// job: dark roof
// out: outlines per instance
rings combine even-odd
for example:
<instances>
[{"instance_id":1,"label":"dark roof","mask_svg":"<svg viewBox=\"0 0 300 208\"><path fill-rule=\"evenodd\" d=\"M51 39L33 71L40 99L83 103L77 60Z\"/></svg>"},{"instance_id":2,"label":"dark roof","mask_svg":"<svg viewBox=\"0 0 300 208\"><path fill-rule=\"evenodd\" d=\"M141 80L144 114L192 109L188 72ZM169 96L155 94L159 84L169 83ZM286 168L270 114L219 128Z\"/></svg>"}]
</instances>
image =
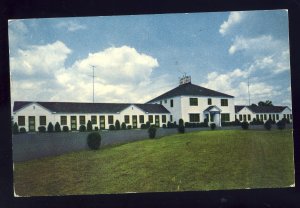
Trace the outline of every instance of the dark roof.
<instances>
[{"instance_id":1,"label":"dark roof","mask_svg":"<svg viewBox=\"0 0 300 208\"><path fill-rule=\"evenodd\" d=\"M146 112L151 113L169 113L169 112L164 106L156 104L142 104L120 103L86 103L64 102L43 102L23 101L15 101L14 104L13 110L14 112L32 103L36 103L44 107L52 112L61 113L115 113L120 112L131 105L135 105Z\"/></svg>"},{"instance_id":2,"label":"dark roof","mask_svg":"<svg viewBox=\"0 0 300 208\"><path fill-rule=\"evenodd\" d=\"M236 106L235 107L235 111L236 113L240 111L243 107L246 107L254 113L281 113L285 108L289 108L286 106L252 106L238 105Z\"/></svg>"},{"instance_id":3,"label":"dark roof","mask_svg":"<svg viewBox=\"0 0 300 208\"><path fill-rule=\"evenodd\" d=\"M186 84L179 85L179 86L157 97L147 102L147 103L165 99L177 96L187 95L194 96L199 96L218 97L222 97L233 98L233 96L219 92L212 90L190 83L186 83Z\"/></svg>"}]
</instances>

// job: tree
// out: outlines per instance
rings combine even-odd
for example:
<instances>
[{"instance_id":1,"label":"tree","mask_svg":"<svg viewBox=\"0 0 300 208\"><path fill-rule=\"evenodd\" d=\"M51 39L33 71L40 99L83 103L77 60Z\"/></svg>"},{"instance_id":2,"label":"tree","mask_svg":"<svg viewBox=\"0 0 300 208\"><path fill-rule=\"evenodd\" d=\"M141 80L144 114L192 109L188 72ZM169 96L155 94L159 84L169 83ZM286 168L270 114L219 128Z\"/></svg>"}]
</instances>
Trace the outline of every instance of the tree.
<instances>
[{"instance_id":1,"label":"tree","mask_svg":"<svg viewBox=\"0 0 300 208\"><path fill-rule=\"evenodd\" d=\"M13 134L18 134L19 132L19 128L17 123L15 122L13 126Z\"/></svg>"},{"instance_id":2,"label":"tree","mask_svg":"<svg viewBox=\"0 0 300 208\"><path fill-rule=\"evenodd\" d=\"M57 122L56 121L55 128L55 132L61 132L61 128L59 123Z\"/></svg>"},{"instance_id":3,"label":"tree","mask_svg":"<svg viewBox=\"0 0 300 208\"><path fill-rule=\"evenodd\" d=\"M47 127L47 131L49 132L53 132L54 131L54 127L52 123L50 121Z\"/></svg>"},{"instance_id":4,"label":"tree","mask_svg":"<svg viewBox=\"0 0 300 208\"><path fill-rule=\"evenodd\" d=\"M93 130L92 125L92 124L91 120L88 120L87 125L87 131L92 131Z\"/></svg>"},{"instance_id":5,"label":"tree","mask_svg":"<svg viewBox=\"0 0 300 208\"><path fill-rule=\"evenodd\" d=\"M184 133L185 131L184 123L183 119L179 119L179 123L178 130L179 133Z\"/></svg>"},{"instance_id":6,"label":"tree","mask_svg":"<svg viewBox=\"0 0 300 208\"><path fill-rule=\"evenodd\" d=\"M120 130L121 128L119 120L116 120L115 124L115 128L116 130Z\"/></svg>"},{"instance_id":7,"label":"tree","mask_svg":"<svg viewBox=\"0 0 300 208\"><path fill-rule=\"evenodd\" d=\"M267 99L264 103L264 101L260 101L258 102L258 106L273 106L272 101L268 100Z\"/></svg>"}]
</instances>

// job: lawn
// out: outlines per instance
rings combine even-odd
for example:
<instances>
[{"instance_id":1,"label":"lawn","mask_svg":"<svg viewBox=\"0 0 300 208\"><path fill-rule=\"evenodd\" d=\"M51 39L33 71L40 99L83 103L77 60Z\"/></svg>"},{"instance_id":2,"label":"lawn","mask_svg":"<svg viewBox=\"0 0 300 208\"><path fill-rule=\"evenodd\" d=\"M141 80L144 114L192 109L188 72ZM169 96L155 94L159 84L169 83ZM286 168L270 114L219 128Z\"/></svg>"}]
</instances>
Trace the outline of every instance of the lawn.
<instances>
[{"instance_id":1,"label":"lawn","mask_svg":"<svg viewBox=\"0 0 300 208\"><path fill-rule=\"evenodd\" d=\"M137 192L163 192L180 191L225 189L287 187L294 183L293 143L292 130L288 129L283 131L277 130L266 131L262 130L229 130L203 131L167 136L159 139L145 140L102 149L97 151L81 151L58 156L18 163L14 163L14 182L16 194L23 196L42 195L66 195L112 193Z\"/></svg>"}]
</instances>

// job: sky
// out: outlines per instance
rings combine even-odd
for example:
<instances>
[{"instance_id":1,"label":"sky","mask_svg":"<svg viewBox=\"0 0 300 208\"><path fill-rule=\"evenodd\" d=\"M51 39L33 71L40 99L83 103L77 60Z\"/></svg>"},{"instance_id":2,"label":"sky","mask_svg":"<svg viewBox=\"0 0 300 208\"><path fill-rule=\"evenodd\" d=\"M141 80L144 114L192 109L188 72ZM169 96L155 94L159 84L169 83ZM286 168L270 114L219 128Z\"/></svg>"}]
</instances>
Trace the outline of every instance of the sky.
<instances>
[{"instance_id":1,"label":"sky","mask_svg":"<svg viewBox=\"0 0 300 208\"><path fill-rule=\"evenodd\" d=\"M95 102L144 103L163 93L179 86L179 78L185 74L191 76L193 85L194 84L235 96L235 105L247 105L249 101L248 94L248 81L249 79L250 102L255 104L260 101L271 100L274 105L286 105L291 107L291 94L288 29L288 10L271 10L267 11L253 11L165 14L91 17L51 18L9 20L9 43L11 86L11 101L50 101L73 102L93 102L93 65L95 76Z\"/></svg>"}]
</instances>

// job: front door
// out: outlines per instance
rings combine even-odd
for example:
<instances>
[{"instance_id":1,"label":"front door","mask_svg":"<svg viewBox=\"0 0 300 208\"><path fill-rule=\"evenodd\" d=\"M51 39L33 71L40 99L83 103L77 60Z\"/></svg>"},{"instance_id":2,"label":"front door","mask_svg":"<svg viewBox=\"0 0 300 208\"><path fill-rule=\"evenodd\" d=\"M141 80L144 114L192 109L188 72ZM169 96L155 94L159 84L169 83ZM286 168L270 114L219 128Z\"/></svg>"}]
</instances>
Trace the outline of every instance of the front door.
<instances>
[{"instance_id":1,"label":"front door","mask_svg":"<svg viewBox=\"0 0 300 208\"><path fill-rule=\"evenodd\" d=\"M155 125L156 127L160 127L160 122L159 115L155 115Z\"/></svg>"},{"instance_id":2,"label":"front door","mask_svg":"<svg viewBox=\"0 0 300 208\"><path fill-rule=\"evenodd\" d=\"M101 130L105 129L105 116L101 116L99 117L100 121L100 128Z\"/></svg>"},{"instance_id":3,"label":"front door","mask_svg":"<svg viewBox=\"0 0 300 208\"><path fill-rule=\"evenodd\" d=\"M28 121L29 125L29 130L30 132L34 132L35 130L35 116L29 116L28 120L29 118L29 123Z\"/></svg>"},{"instance_id":4,"label":"front door","mask_svg":"<svg viewBox=\"0 0 300 208\"><path fill-rule=\"evenodd\" d=\"M134 115L132 117L132 122L133 128L137 128L137 117L138 116Z\"/></svg>"},{"instance_id":5,"label":"front door","mask_svg":"<svg viewBox=\"0 0 300 208\"><path fill-rule=\"evenodd\" d=\"M77 117L75 116L71 116L71 130L77 130Z\"/></svg>"}]
</instances>

